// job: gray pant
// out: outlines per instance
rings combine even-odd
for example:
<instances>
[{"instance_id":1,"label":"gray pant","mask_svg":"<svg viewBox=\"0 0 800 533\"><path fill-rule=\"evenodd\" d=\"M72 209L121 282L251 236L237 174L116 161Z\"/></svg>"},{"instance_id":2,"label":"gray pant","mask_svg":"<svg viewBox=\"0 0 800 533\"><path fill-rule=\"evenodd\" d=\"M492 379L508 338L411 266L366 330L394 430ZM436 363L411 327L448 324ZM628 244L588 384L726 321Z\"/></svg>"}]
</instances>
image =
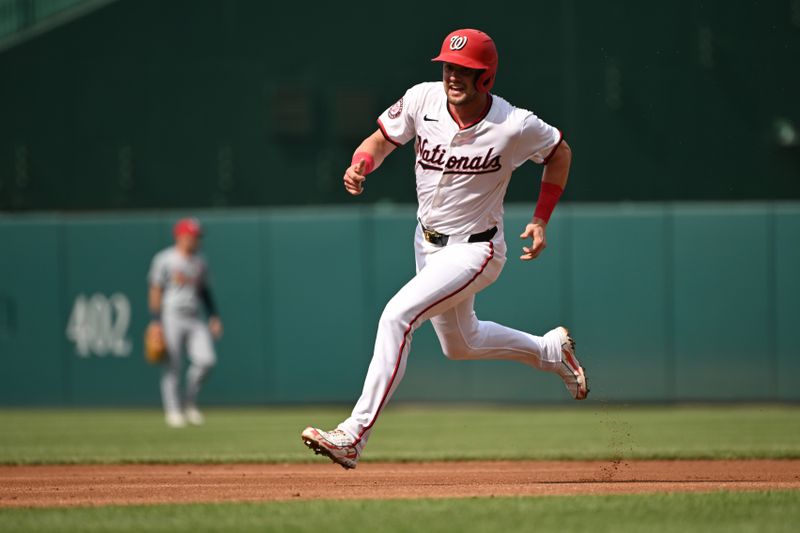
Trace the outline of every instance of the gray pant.
<instances>
[{"instance_id":1,"label":"gray pant","mask_svg":"<svg viewBox=\"0 0 800 533\"><path fill-rule=\"evenodd\" d=\"M206 323L198 318L174 313L163 313L162 324L167 347L168 357L162 366L161 386L162 402L166 413L176 413L187 407L196 407L197 396L204 381L216 361L212 337ZM187 371L183 407L180 400L179 389L181 360L184 349L188 355L190 365Z\"/></svg>"}]
</instances>

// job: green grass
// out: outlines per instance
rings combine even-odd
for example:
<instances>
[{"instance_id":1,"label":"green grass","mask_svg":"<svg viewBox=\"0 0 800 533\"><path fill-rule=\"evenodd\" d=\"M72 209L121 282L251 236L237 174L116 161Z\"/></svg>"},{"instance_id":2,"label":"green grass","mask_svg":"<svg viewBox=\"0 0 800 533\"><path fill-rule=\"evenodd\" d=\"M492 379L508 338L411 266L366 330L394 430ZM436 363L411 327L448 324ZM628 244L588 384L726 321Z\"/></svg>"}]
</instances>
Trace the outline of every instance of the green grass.
<instances>
[{"instance_id":1,"label":"green grass","mask_svg":"<svg viewBox=\"0 0 800 533\"><path fill-rule=\"evenodd\" d=\"M0 509L0 531L116 532L165 531L196 533L206 531L316 531L334 532L373 531L444 531L516 531L601 533L652 532L794 532L800 520L800 490L754 493L685 493L620 496L591 496L368 501L309 501L196 505L119 506L61 509Z\"/></svg>"},{"instance_id":2,"label":"green grass","mask_svg":"<svg viewBox=\"0 0 800 533\"><path fill-rule=\"evenodd\" d=\"M365 455L364 460L566 459L659 458L800 458L800 406L638 407L623 407L588 403L569 408L548 406L426 406L389 408L380 418ZM301 445L299 433L308 423L330 428L348 414L345 408L252 408L244 409L208 409L205 427L176 430L167 429L158 410L56 410L0 409L0 464L155 462L302 462L318 460Z\"/></svg>"}]
</instances>

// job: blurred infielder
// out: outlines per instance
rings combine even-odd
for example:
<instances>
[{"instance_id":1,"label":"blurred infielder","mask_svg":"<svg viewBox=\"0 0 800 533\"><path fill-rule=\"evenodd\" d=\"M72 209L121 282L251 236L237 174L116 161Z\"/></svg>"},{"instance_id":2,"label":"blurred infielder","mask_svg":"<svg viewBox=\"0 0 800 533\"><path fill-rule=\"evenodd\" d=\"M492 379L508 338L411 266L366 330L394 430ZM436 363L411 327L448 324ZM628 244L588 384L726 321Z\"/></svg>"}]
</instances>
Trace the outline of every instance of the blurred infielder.
<instances>
[{"instance_id":1,"label":"blurred infielder","mask_svg":"<svg viewBox=\"0 0 800 533\"><path fill-rule=\"evenodd\" d=\"M361 143L344 175L344 188L352 195L362 194L365 177L380 166L387 154L414 139L419 222L415 235L416 275L387 303L379 322L375 346L362 393L350 417L330 432L308 426L302 433L303 442L318 454L324 454L345 468L355 468L376 420L403 378L413 332L426 320L431 320L445 355L452 359L504 359L517 361L559 375L574 398L584 400L589 392L586 376L574 353L574 343L565 327L557 327L541 337L475 318L474 295L496 281L507 258L503 230L503 200L512 172L528 160L544 165L540 194L533 217L520 236L532 240L532 246L523 246L521 260L533 260L545 247L545 227L566 184L572 152L559 131L533 114L489 93L495 80L498 58L493 40L480 30L457 30L445 38L439 55L432 60L443 64L443 81L417 84L378 118L379 129ZM523 298L536 298L536 294L521 292Z\"/></svg>"},{"instance_id":2,"label":"blurred infielder","mask_svg":"<svg viewBox=\"0 0 800 533\"><path fill-rule=\"evenodd\" d=\"M216 361L212 337L219 338L222 333L222 324L217 314L209 286L206 262L198 254L202 230L199 220L192 218L178 220L173 229L175 245L161 251L153 258L148 278L149 284L149 306L152 317L151 327L160 329L166 344L167 357L163 364L161 380L161 392L167 426L183 427L188 423L200 426L205 421L197 406L197 397L203 382ZM190 364L186 376L185 394L182 403L179 393L181 358L184 348L188 354ZM209 317L207 324L200 316L202 302Z\"/></svg>"}]
</instances>

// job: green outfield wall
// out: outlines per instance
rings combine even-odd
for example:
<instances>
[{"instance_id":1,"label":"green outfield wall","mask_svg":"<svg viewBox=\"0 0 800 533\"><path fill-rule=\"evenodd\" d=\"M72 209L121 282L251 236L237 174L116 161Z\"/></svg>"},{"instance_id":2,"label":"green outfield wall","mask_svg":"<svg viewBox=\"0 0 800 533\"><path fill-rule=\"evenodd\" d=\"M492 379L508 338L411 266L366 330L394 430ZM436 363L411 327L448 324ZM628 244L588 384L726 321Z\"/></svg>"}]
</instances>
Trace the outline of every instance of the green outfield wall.
<instances>
[{"instance_id":1,"label":"green outfield wall","mask_svg":"<svg viewBox=\"0 0 800 533\"><path fill-rule=\"evenodd\" d=\"M590 375L593 399L601 401L741 400L800 400L796 377L800 371L800 203L706 204L562 204L549 227L549 248L539 260L528 264L517 260L518 234L530 214L527 206L510 206L506 219L509 259L500 280L477 297L478 317L539 333L563 323L571 327ZM226 333L218 345L219 363L204 392L204 401L215 404L350 402L357 397L369 362L375 329L383 304L414 273L412 234L416 218L413 207L339 207L197 212L207 227L205 250ZM141 338L146 322L146 275L152 254L170 243L170 225L183 213L0 215L0 405L138 405L158 403L157 369L143 362ZM415 334L407 373L397 398L418 401L567 401L559 379L513 363L449 361L442 355L429 323Z\"/></svg>"}]
</instances>

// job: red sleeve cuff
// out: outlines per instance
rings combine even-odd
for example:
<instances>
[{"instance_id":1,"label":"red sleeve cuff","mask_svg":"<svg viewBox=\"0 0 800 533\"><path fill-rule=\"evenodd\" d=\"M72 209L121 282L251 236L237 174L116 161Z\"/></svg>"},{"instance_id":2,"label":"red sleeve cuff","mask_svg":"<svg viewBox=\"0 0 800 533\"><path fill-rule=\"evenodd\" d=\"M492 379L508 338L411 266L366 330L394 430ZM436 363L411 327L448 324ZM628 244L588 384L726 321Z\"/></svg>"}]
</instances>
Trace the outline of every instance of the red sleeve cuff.
<instances>
[{"instance_id":1,"label":"red sleeve cuff","mask_svg":"<svg viewBox=\"0 0 800 533\"><path fill-rule=\"evenodd\" d=\"M391 138L386 131L384 126L379 118L377 121L379 127L382 134L387 141L391 143L397 147L401 147L401 144Z\"/></svg>"},{"instance_id":2,"label":"red sleeve cuff","mask_svg":"<svg viewBox=\"0 0 800 533\"><path fill-rule=\"evenodd\" d=\"M374 157L370 154L362 151L363 152L356 152L353 156L351 161L351 165L355 165L364 160L364 165L363 174L367 175L373 171L375 167Z\"/></svg>"},{"instance_id":3,"label":"red sleeve cuff","mask_svg":"<svg viewBox=\"0 0 800 533\"><path fill-rule=\"evenodd\" d=\"M534 217L544 220L546 224L549 220L564 190L559 186L555 184L547 182L541 182L540 192L535 211Z\"/></svg>"}]
</instances>

